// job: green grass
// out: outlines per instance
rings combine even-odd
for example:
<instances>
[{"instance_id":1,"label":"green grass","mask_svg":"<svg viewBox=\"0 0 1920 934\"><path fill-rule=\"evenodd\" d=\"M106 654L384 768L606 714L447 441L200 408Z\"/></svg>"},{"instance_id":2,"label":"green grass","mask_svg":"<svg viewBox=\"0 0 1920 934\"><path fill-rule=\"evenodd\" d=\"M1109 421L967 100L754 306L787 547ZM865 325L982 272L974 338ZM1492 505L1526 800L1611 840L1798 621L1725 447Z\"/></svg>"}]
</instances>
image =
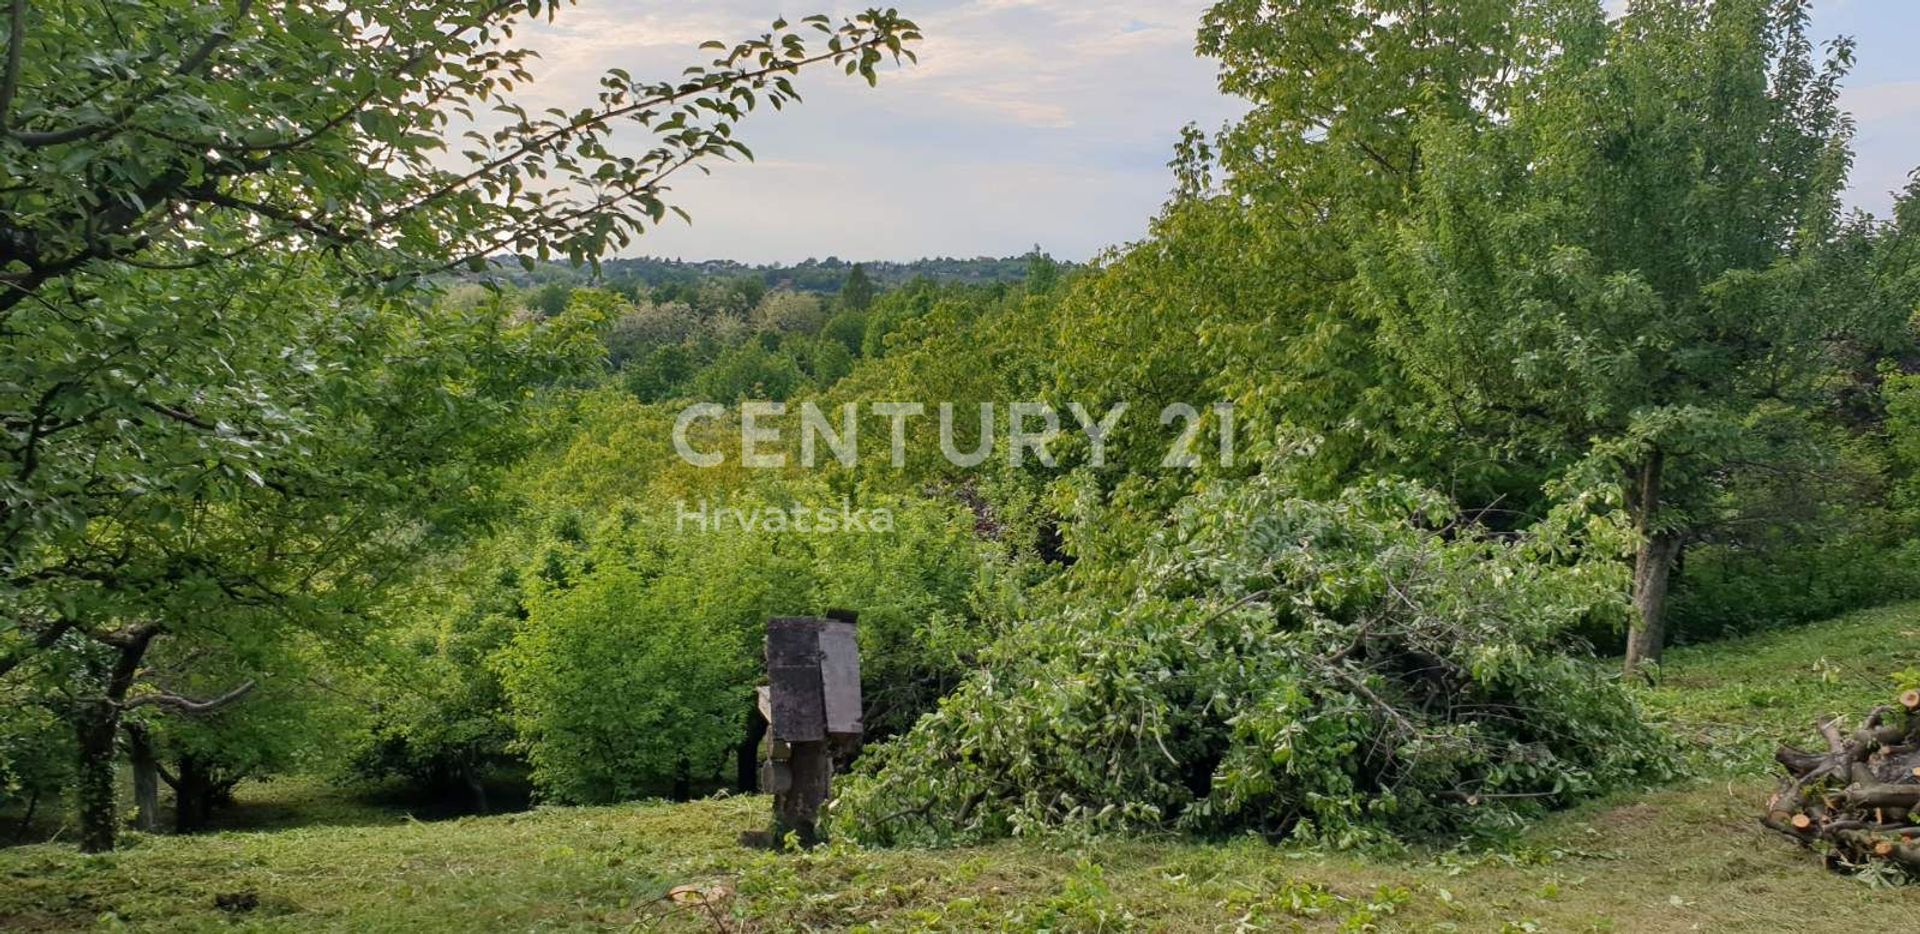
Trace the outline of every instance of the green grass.
<instances>
[{"instance_id":1,"label":"green grass","mask_svg":"<svg viewBox=\"0 0 1920 934\"><path fill-rule=\"evenodd\" d=\"M1692 745L1703 777L1688 785L1556 815L1501 850L1476 853L1325 854L1278 848L1253 840L1213 843L1167 840L1013 842L943 851L864 851L848 848L777 857L741 850L733 838L766 820L765 798L540 810L524 814L429 823L313 798L314 786L282 782L243 790L242 830L195 838L142 838L113 856L85 857L58 843L0 851L0 928L22 930L129 927L144 930L465 930L594 929L776 931L808 929L1091 931L1366 930L1709 932L1795 930L1844 918L1851 929L1904 930L1920 915L1920 889L1883 889L1830 873L1794 847L1759 830L1752 819L1771 784L1765 759L1774 741L1808 735L1816 715L1861 712L1892 694L1894 673L1920 666L1920 603L1858 614L1813 627L1674 652L1646 703ZM725 891L714 905L674 905L662 896L684 883ZM312 814L318 826L289 826Z\"/></svg>"},{"instance_id":2,"label":"green grass","mask_svg":"<svg viewBox=\"0 0 1920 934\"><path fill-rule=\"evenodd\" d=\"M1837 714L1858 718L1876 704L1887 703L1920 669L1920 604L1908 603L1855 613L1827 623L1668 652L1659 687L1644 696L1650 709L1672 720L1674 729L1724 768L1765 767L1778 740L1796 738L1812 743L1815 720Z\"/></svg>"}]
</instances>

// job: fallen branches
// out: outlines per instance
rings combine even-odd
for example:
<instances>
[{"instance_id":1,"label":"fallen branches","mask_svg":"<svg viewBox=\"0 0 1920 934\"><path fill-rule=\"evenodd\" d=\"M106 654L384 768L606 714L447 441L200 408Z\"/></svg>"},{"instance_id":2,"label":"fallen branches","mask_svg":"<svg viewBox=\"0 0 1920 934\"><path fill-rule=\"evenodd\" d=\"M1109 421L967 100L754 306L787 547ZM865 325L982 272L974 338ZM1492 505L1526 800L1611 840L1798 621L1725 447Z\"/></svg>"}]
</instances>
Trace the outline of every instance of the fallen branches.
<instances>
[{"instance_id":1,"label":"fallen branches","mask_svg":"<svg viewBox=\"0 0 1920 934\"><path fill-rule=\"evenodd\" d=\"M1770 799L1761 824L1823 855L1831 868L1853 870L1880 864L1895 866L1912 879L1920 880L1920 692L1907 691L1898 700L1898 707L1880 707L1871 712L1858 730L1845 734L1836 718L1816 724L1828 750L1821 754L1781 745L1774 758L1786 771L1779 790Z\"/></svg>"},{"instance_id":2,"label":"fallen branches","mask_svg":"<svg viewBox=\"0 0 1920 934\"><path fill-rule=\"evenodd\" d=\"M980 655L980 668L908 732L869 750L832 805L835 832L867 844L917 846L979 841L1070 826L1088 830L1244 834L1349 846L1396 837L1423 841L1502 828L1607 789L1633 787L1669 774L1670 744L1644 722L1628 694L1584 658L1562 654L1566 629L1613 607L1620 592L1608 576L1536 560L1528 544L1448 527L1445 500L1399 482L1357 486L1328 501L1301 496L1277 474L1215 487L1182 504L1172 527L1109 579L1104 569L1069 596L1042 604Z\"/></svg>"}]
</instances>

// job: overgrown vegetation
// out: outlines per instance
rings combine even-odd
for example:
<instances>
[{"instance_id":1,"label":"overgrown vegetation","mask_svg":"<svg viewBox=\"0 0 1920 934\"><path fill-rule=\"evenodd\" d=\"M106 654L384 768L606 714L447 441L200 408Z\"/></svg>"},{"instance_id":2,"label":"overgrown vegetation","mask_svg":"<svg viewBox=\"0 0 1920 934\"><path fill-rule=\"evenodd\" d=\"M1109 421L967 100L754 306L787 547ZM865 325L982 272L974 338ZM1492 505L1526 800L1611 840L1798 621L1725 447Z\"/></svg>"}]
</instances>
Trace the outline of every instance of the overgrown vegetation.
<instances>
[{"instance_id":1,"label":"overgrown vegetation","mask_svg":"<svg viewBox=\"0 0 1920 934\"><path fill-rule=\"evenodd\" d=\"M1018 622L982 659L983 668L909 735L867 757L872 773L843 792L838 805L846 830L871 842L979 840L1064 826L1238 832L1350 845L1374 841L1383 828L1417 839L1443 839L1464 829L1511 827L1517 817L1670 774L1662 739L1645 725L1627 696L1583 658L1570 632L1594 615L1622 617L1619 582L1609 567L1554 562L1567 540L1498 541L1463 526L1442 497L1401 483L1356 487L1327 502L1309 500L1272 473L1192 498L1135 563L1105 578L1074 582L1035 619Z\"/></svg>"},{"instance_id":2,"label":"overgrown vegetation","mask_svg":"<svg viewBox=\"0 0 1920 934\"><path fill-rule=\"evenodd\" d=\"M1357 930L1403 913L1447 924L1502 912L1452 909L1427 869L1383 869L1365 893L1274 869L1303 851L1181 845L1165 859L1138 837L1169 833L1421 854L1462 841L1531 840L1501 859L1597 862L1538 835L1581 826L1551 813L1703 770L1742 769L1780 724L1719 721L1828 701L1804 673L1863 664L1850 629L1828 629L1710 686L1681 645L1785 626L1920 592L1920 397L1912 321L1920 305L1920 181L1881 219L1842 209L1852 127L1838 103L1852 45L1815 43L1805 0L1639 0L1617 16L1596 0L1221 0L1202 18L1198 45L1251 112L1215 137L1190 129L1175 152L1173 195L1143 240L1076 267L1049 258L774 267L605 260L669 213L664 182L688 165L747 154L733 127L758 106L796 102L794 75L824 65L867 79L910 57L919 29L891 10L781 23L664 83L613 71L584 109L528 113L511 90L529 76L512 31L554 5L377 2L290 9L129 2L14 4L0 111L0 645L0 811L23 830L109 851L126 829L202 831L259 779L297 775L343 789L387 783L480 813L514 800L590 805L754 788L750 704L767 616L858 609L870 740L833 814L837 833L872 845L973 844L1051 867L1060 884L1002 900L913 881L944 901L870 895L904 867L964 867L966 854L827 854L783 864L699 845L606 842L594 820L681 834L688 814L736 819L758 805L709 803L688 811L539 811L490 851L506 821L404 831L408 859L455 838L504 860L541 846L496 923L649 921L661 882L734 877L727 917L765 923L977 924L997 911L1030 928L1109 927L1178 917L1142 899L1220 909L1251 924L1328 917ZM824 456L792 429L762 446L781 466L743 464L743 404L852 413L863 455ZM1037 408L1120 413L1104 435L1068 434L1028 452L993 447ZM1102 864L995 840L1027 835L1064 849L1097 832L1133 840L1123 896ZM303 838L341 853L379 833L317 831L279 841L208 842L307 867ZM311 894L275 903L246 882L223 909L309 920ZM132 883L44 850L30 856L88 886ZM789 523L834 510L885 512L884 529ZM1695 793L1669 793L1693 831L1724 813ZM100 897L99 911L151 923L144 896ZM171 868L192 850L140 836L141 849ZM674 451L676 430L721 459L700 467ZM660 849L674 861L642 879L622 867ZM613 128L653 141L626 154Z\"/></svg>"},{"instance_id":3,"label":"overgrown vegetation","mask_svg":"<svg viewBox=\"0 0 1920 934\"><path fill-rule=\"evenodd\" d=\"M165 931L235 924L265 930L418 928L424 919L444 927L594 929L625 925L691 931L867 927L874 930L1139 931L1206 932L1237 925L1251 930L1686 931L1762 932L1817 926L1842 915L1860 926L1899 931L1920 907L1920 889L1869 890L1766 834L1754 820L1754 805L1771 788L1771 743L1781 738L1812 740L1810 715L1865 709L1892 689L1894 672L1920 664L1920 607L1905 605L1764 636L1673 650L1666 662L1664 684L1639 698L1686 743L1704 777L1674 790L1602 801L1555 815L1480 849L1383 848L1335 854L1248 837L1197 841L1168 835L1081 837L1068 834L945 849L831 847L809 854L764 855L738 847L734 835L765 820L766 798L736 797L690 803L541 808L531 813L420 823L399 812L339 802L318 786L292 781L243 785L217 836L145 837L108 859L85 859L59 843L0 851L0 924L24 930L123 925ZM666 899L679 885L722 893L711 907Z\"/></svg>"}]
</instances>

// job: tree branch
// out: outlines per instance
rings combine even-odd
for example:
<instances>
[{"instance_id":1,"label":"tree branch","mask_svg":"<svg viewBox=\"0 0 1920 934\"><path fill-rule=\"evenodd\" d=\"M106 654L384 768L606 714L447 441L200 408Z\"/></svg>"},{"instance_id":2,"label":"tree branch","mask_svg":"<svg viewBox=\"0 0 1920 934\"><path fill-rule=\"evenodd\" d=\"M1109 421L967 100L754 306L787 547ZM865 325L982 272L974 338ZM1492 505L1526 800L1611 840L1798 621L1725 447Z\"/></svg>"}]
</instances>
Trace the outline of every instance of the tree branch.
<instances>
[{"instance_id":1,"label":"tree branch","mask_svg":"<svg viewBox=\"0 0 1920 934\"><path fill-rule=\"evenodd\" d=\"M555 142L596 127L606 129L608 122L640 112L677 103L688 97L733 87L754 86L776 75L796 73L809 66L830 60L837 61L865 50L884 46L888 37L880 36L862 42L800 58L783 61L753 69L713 72L671 90L622 105L609 106L523 139L518 146L431 190L420 197L381 214L374 219L372 227L381 228L404 216L429 205L510 164Z\"/></svg>"},{"instance_id":2,"label":"tree branch","mask_svg":"<svg viewBox=\"0 0 1920 934\"><path fill-rule=\"evenodd\" d=\"M43 651L52 647L68 632L74 628L74 623L63 620L49 625L42 629L33 637L31 650L16 652L0 659L0 678L4 676L17 666L33 656L34 652Z\"/></svg>"},{"instance_id":3,"label":"tree branch","mask_svg":"<svg viewBox=\"0 0 1920 934\"><path fill-rule=\"evenodd\" d=\"M195 50L179 63L173 73L178 76L189 75L199 70L217 50L233 40L233 32L226 27L217 27ZM240 0L233 18L235 25L247 18L254 0Z\"/></svg>"},{"instance_id":4,"label":"tree branch","mask_svg":"<svg viewBox=\"0 0 1920 934\"><path fill-rule=\"evenodd\" d=\"M97 641L109 646L125 650L137 647L143 648L162 628L159 623L150 621L107 632L93 632L88 634Z\"/></svg>"},{"instance_id":5,"label":"tree branch","mask_svg":"<svg viewBox=\"0 0 1920 934\"><path fill-rule=\"evenodd\" d=\"M41 147L77 141L117 130L131 120L140 108L158 98L164 92L155 90L132 101L111 118L95 122L78 124L61 130L34 132L13 132L9 135L24 146ZM171 71L174 76L188 76L201 69L218 50L233 40L233 31L224 27L218 27ZM234 18L236 22L249 16L253 0L241 0ZM18 66L14 59L19 45L10 41L8 66L11 73ZM18 17L25 0L14 0L14 15ZM4 130L4 124L0 122L0 130ZM9 82L9 91L14 83Z\"/></svg>"},{"instance_id":6,"label":"tree branch","mask_svg":"<svg viewBox=\"0 0 1920 934\"><path fill-rule=\"evenodd\" d=\"M209 190L189 195L194 199L208 204L251 213L286 224L325 239L341 242L348 242L352 239L345 233L316 220L279 206L251 200L213 190Z\"/></svg>"},{"instance_id":7,"label":"tree branch","mask_svg":"<svg viewBox=\"0 0 1920 934\"><path fill-rule=\"evenodd\" d=\"M183 714L197 715L215 712L242 699L254 690L256 683L250 679L223 695L205 700L197 700L166 692L144 694L127 700L121 704L123 711L146 706L162 706Z\"/></svg>"}]
</instances>

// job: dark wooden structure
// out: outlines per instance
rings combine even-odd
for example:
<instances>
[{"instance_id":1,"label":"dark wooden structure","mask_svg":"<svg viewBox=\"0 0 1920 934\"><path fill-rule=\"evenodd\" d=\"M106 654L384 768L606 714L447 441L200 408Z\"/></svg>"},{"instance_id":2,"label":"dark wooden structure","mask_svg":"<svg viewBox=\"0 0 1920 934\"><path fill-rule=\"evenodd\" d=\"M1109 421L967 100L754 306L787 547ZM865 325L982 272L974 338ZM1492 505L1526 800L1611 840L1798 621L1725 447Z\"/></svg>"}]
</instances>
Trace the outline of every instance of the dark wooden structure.
<instances>
[{"instance_id":1,"label":"dark wooden structure","mask_svg":"<svg viewBox=\"0 0 1920 934\"><path fill-rule=\"evenodd\" d=\"M760 690L758 710L770 725L759 786L774 796L772 841L776 846L792 833L801 846L814 846L825 838L819 827L820 812L828 798L835 756L856 749L863 731L856 616L849 612L833 611L828 618L778 617L769 620L766 632L766 658L768 685Z\"/></svg>"}]
</instances>

